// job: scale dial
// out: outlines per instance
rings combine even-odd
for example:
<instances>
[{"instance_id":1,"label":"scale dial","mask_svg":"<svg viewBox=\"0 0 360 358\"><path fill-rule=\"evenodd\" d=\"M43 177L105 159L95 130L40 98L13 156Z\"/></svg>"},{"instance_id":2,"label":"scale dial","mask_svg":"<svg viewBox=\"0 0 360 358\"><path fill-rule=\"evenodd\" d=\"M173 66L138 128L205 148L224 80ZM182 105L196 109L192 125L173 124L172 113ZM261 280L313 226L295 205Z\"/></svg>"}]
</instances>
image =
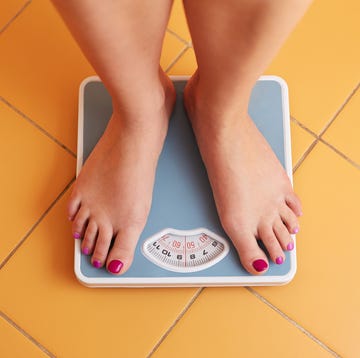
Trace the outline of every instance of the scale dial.
<instances>
[{"instance_id":1,"label":"scale dial","mask_svg":"<svg viewBox=\"0 0 360 358\"><path fill-rule=\"evenodd\" d=\"M184 231L182 230L166 229L145 240L142 246L142 251L145 257L155 264L167 270L177 272L194 272L203 270L212 266L217 263L225 257L229 251L229 244L225 239L204 228Z\"/></svg>"}]
</instances>

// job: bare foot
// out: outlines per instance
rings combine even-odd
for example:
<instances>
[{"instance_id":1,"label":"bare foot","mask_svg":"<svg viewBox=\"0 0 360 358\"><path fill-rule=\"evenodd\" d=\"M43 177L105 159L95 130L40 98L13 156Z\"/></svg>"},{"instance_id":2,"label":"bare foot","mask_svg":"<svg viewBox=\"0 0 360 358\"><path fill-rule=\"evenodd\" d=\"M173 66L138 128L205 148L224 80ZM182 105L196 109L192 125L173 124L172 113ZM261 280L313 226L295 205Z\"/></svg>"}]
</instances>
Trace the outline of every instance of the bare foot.
<instances>
[{"instance_id":1,"label":"bare foot","mask_svg":"<svg viewBox=\"0 0 360 358\"><path fill-rule=\"evenodd\" d=\"M168 127L168 122L175 100L175 91L170 80L165 74L161 72L161 80L146 92L146 98L136 98L133 104L129 104L129 108L114 109L114 112L105 132L86 162L75 184L68 206L69 219L73 221L73 238L83 238L81 247L84 254L92 256L92 265L98 268L106 264L108 271L115 274L123 273L130 267L137 242L146 222L151 204L156 165L161 151ZM114 244L110 251L110 244L114 237Z\"/></svg>"},{"instance_id":2,"label":"bare foot","mask_svg":"<svg viewBox=\"0 0 360 358\"><path fill-rule=\"evenodd\" d=\"M301 205L283 168L268 144L248 115L246 110L227 106L231 101L225 106L212 106L211 102L203 100L203 95L199 88L196 73L185 88L185 103L210 180L219 216L224 229L233 242L237 250L242 264L247 271L253 274L264 273L268 268L268 261L265 254L258 245L257 239L262 240L272 260L277 264L282 264L285 260L284 250L293 250L294 244L290 234L298 232L299 228L297 216L301 216Z\"/></svg>"}]
</instances>

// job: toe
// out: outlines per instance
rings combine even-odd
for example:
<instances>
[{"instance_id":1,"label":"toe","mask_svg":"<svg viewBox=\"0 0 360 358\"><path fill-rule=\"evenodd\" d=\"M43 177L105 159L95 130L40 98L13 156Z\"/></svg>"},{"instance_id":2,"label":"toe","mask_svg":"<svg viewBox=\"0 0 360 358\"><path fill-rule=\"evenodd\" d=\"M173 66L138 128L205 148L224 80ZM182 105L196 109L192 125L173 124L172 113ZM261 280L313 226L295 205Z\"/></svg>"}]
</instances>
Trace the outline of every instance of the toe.
<instances>
[{"instance_id":1,"label":"toe","mask_svg":"<svg viewBox=\"0 0 360 358\"><path fill-rule=\"evenodd\" d=\"M281 247L284 251L291 250L294 246L294 242L287 228L284 224L280 217L278 220L276 220L273 226L273 230L276 237Z\"/></svg>"},{"instance_id":2,"label":"toe","mask_svg":"<svg viewBox=\"0 0 360 358\"><path fill-rule=\"evenodd\" d=\"M288 206L284 205L280 212L280 216L283 222L286 226L290 234L297 234L299 231L299 224L298 219L295 213Z\"/></svg>"},{"instance_id":3,"label":"toe","mask_svg":"<svg viewBox=\"0 0 360 358\"><path fill-rule=\"evenodd\" d=\"M285 201L286 201L287 206L294 212L296 216L301 216L303 215L302 211L302 207L301 202L297 195L294 193L292 193L287 196Z\"/></svg>"},{"instance_id":4,"label":"toe","mask_svg":"<svg viewBox=\"0 0 360 358\"><path fill-rule=\"evenodd\" d=\"M244 233L234 236L230 236L236 248L243 266L249 273L254 274L260 274L266 272L268 268L268 262L265 253L261 249L258 244L255 236L250 233Z\"/></svg>"},{"instance_id":5,"label":"toe","mask_svg":"<svg viewBox=\"0 0 360 358\"><path fill-rule=\"evenodd\" d=\"M129 228L118 233L115 239L114 244L109 254L107 261L107 268L110 273L115 274L121 274L126 272L130 266L133 260L135 248L139 237L141 232L141 230Z\"/></svg>"},{"instance_id":6,"label":"toe","mask_svg":"<svg viewBox=\"0 0 360 358\"><path fill-rule=\"evenodd\" d=\"M81 202L79 197L74 194L72 194L68 203L67 212L69 221L73 221L77 213L80 208Z\"/></svg>"},{"instance_id":7,"label":"toe","mask_svg":"<svg viewBox=\"0 0 360 358\"><path fill-rule=\"evenodd\" d=\"M96 220L90 220L85 232L83 241L81 247L82 245L82 253L86 255L88 255L92 253L94 248L97 235L98 231L98 227L95 221Z\"/></svg>"},{"instance_id":8,"label":"toe","mask_svg":"<svg viewBox=\"0 0 360 358\"><path fill-rule=\"evenodd\" d=\"M111 243L111 242L113 235L113 231L111 226L109 225L103 225L98 228L98 234L93 253L92 258L92 265L97 268L102 267L106 260L106 258L108 254Z\"/></svg>"},{"instance_id":9,"label":"toe","mask_svg":"<svg viewBox=\"0 0 360 358\"><path fill-rule=\"evenodd\" d=\"M89 212L86 208L82 207L80 207L74 219L72 227L73 236L76 240L82 238L85 232L89 216Z\"/></svg>"},{"instance_id":10,"label":"toe","mask_svg":"<svg viewBox=\"0 0 360 358\"><path fill-rule=\"evenodd\" d=\"M258 232L259 232L259 236L266 248L273 262L277 264L282 264L285 260L285 256L281 246L274 232L273 227L272 225L266 224L267 225L260 226Z\"/></svg>"},{"instance_id":11,"label":"toe","mask_svg":"<svg viewBox=\"0 0 360 358\"><path fill-rule=\"evenodd\" d=\"M244 222L239 217L232 215L227 215L224 212L221 218L222 226L227 234L231 239L238 253L241 262L243 266L249 273L257 275L266 272L268 268L268 261L265 254L258 244L255 235L251 229L246 226Z\"/></svg>"}]
</instances>

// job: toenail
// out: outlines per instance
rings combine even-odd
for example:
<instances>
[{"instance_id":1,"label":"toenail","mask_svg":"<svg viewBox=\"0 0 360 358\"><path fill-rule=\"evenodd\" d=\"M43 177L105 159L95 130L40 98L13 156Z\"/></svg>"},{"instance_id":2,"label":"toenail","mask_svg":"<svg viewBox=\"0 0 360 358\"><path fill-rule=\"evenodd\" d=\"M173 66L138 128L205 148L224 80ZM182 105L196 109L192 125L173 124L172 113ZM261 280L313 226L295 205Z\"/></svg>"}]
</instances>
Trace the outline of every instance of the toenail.
<instances>
[{"instance_id":1,"label":"toenail","mask_svg":"<svg viewBox=\"0 0 360 358\"><path fill-rule=\"evenodd\" d=\"M123 263L119 260L113 260L109 263L108 268L108 269L110 272L115 274L120 272L121 268L123 267Z\"/></svg>"},{"instance_id":2,"label":"toenail","mask_svg":"<svg viewBox=\"0 0 360 358\"><path fill-rule=\"evenodd\" d=\"M252 265L253 265L254 269L258 272L261 272L267 269L268 267L268 265L265 260L261 259L257 259L259 260L255 260Z\"/></svg>"},{"instance_id":3,"label":"toenail","mask_svg":"<svg viewBox=\"0 0 360 358\"><path fill-rule=\"evenodd\" d=\"M92 265L96 268L100 268L101 266L101 262L97 260L94 260L92 263Z\"/></svg>"},{"instance_id":4,"label":"toenail","mask_svg":"<svg viewBox=\"0 0 360 358\"><path fill-rule=\"evenodd\" d=\"M276 264L280 265L284 262L283 257L277 257L276 260Z\"/></svg>"},{"instance_id":5,"label":"toenail","mask_svg":"<svg viewBox=\"0 0 360 358\"><path fill-rule=\"evenodd\" d=\"M89 255L90 250L88 250L90 249L86 247L82 249L82 253L85 255Z\"/></svg>"},{"instance_id":6,"label":"toenail","mask_svg":"<svg viewBox=\"0 0 360 358\"><path fill-rule=\"evenodd\" d=\"M73 238L76 239L80 239L81 236L80 233L76 232L73 233Z\"/></svg>"},{"instance_id":7,"label":"toenail","mask_svg":"<svg viewBox=\"0 0 360 358\"><path fill-rule=\"evenodd\" d=\"M299 232L299 228L297 227L295 227L292 232L293 234L297 234Z\"/></svg>"},{"instance_id":8,"label":"toenail","mask_svg":"<svg viewBox=\"0 0 360 358\"><path fill-rule=\"evenodd\" d=\"M294 245L291 241L287 246L287 250L290 251L294 249Z\"/></svg>"}]
</instances>

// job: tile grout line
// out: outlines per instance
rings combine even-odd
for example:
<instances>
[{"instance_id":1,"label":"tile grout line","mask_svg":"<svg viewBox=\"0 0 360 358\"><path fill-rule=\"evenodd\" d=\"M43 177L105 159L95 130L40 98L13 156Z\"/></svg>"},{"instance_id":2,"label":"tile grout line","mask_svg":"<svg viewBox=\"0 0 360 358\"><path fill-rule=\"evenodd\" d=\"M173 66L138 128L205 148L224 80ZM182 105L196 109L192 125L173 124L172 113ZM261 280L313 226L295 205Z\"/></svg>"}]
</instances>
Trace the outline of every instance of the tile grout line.
<instances>
[{"instance_id":1,"label":"tile grout line","mask_svg":"<svg viewBox=\"0 0 360 358\"><path fill-rule=\"evenodd\" d=\"M340 106L334 115L324 127L320 132L318 136L320 138L324 135L327 130L333 123L343 110L345 107L355 94L360 86L360 84L359 82L351 92L350 94Z\"/></svg>"},{"instance_id":2,"label":"tile grout line","mask_svg":"<svg viewBox=\"0 0 360 358\"><path fill-rule=\"evenodd\" d=\"M340 106L334 115L324 127L320 132L319 135L314 132L302 123L292 116L290 118L294 123L298 125L304 130L314 137L315 139L306 150L298 161L293 168L293 173L295 173L300 166L304 161L316 145L320 142L325 145L332 150L341 157L347 161L353 166L357 169L360 169L360 165L348 157L338 149L334 146L322 138L327 130L333 123L343 110L348 103L352 98L360 87L360 83L358 83L345 100Z\"/></svg>"},{"instance_id":3,"label":"tile grout line","mask_svg":"<svg viewBox=\"0 0 360 358\"><path fill-rule=\"evenodd\" d=\"M307 132L315 138L314 140L305 151L301 157L293 167L293 174L294 174L307 157L318 142L318 136L312 131L303 124L296 119L295 117L291 116L290 115L290 120L292 121L301 128Z\"/></svg>"},{"instance_id":4,"label":"tile grout line","mask_svg":"<svg viewBox=\"0 0 360 358\"><path fill-rule=\"evenodd\" d=\"M184 39L180 36L174 31L169 28L167 28L166 31L170 34L177 38L180 41L186 45L188 45L192 43Z\"/></svg>"},{"instance_id":5,"label":"tile grout line","mask_svg":"<svg viewBox=\"0 0 360 358\"><path fill-rule=\"evenodd\" d=\"M0 97L0 101L1 101L11 109L14 111L33 126L58 145L59 146L67 152L73 157L76 158L76 154L65 145L62 143L46 130L29 117L27 116L13 105L1 96Z\"/></svg>"},{"instance_id":6,"label":"tile grout line","mask_svg":"<svg viewBox=\"0 0 360 358\"><path fill-rule=\"evenodd\" d=\"M308 156L310 153L318 143L320 141L317 139L315 139L306 150L301 157L294 166L293 169L293 174L295 174L295 173L299 168Z\"/></svg>"},{"instance_id":7,"label":"tile grout line","mask_svg":"<svg viewBox=\"0 0 360 358\"><path fill-rule=\"evenodd\" d=\"M191 45L188 44L184 46L184 47L178 54L170 63L167 67L164 72L168 73L168 72L178 61L185 53L187 50L191 48Z\"/></svg>"},{"instance_id":8,"label":"tile grout line","mask_svg":"<svg viewBox=\"0 0 360 358\"><path fill-rule=\"evenodd\" d=\"M340 156L347 161L356 168L360 170L360 164L357 163L350 158L348 157L343 153L331 144L323 139L321 138L319 138L319 142L320 142L327 146Z\"/></svg>"},{"instance_id":9,"label":"tile grout line","mask_svg":"<svg viewBox=\"0 0 360 358\"><path fill-rule=\"evenodd\" d=\"M25 235L16 245L0 264L0 270L3 268L16 252L33 232L43 220L46 216L57 203L63 196L73 183L75 180L75 178L72 178L70 182L67 184L65 188L55 199L45 211L35 223Z\"/></svg>"},{"instance_id":10,"label":"tile grout line","mask_svg":"<svg viewBox=\"0 0 360 358\"><path fill-rule=\"evenodd\" d=\"M23 11L31 4L32 0L28 0L9 21L0 29L0 35L16 20L18 16L20 16Z\"/></svg>"},{"instance_id":11,"label":"tile grout line","mask_svg":"<svg viewBox=\"0 0 360 358\"><path fill-rule=\"evenodd\" d=\"M338 149L322 138L322 137L328 129L333 123L343 110L355 94L360 87L360 83L358 83L345 100L340 106L334 115L324 127L319 134L317 134L311 130L302 123L295 118L291 116L291 120L302 128L315 138L315 139L308 148L296 164L293 169L293 173L297 172L296 171L310 153L315 146L320 142L326 145L341 157L347 161L353 166L357 169L360 169L360 165L348 157Z\"/></svg>"},{"instance_id":12,"label":"tile grout line","mask_svg":"<svg viewBox=\"0 0 360 358\"><path fill-rule=\"evenodd\" d=\"M202 292L204 289L204 287L200 288L199 288L195 294L191 299L172 324L160 338L151 351L146 357L146 358L150 358L164 341L166 339L173 329L183 317Z\"/></svg>"},{"instance_id":13,"label":"tile grout line","mask_svg":"<svg viewBox=\"0 0 360 358\"><path fill-rule=\"evenodd\" d=\"M22 328L18 325L9 317L4 313L1 310L0 313L0 317L1 317L9 324L18 331L29 340L36 346L44 353L50 357L52 358L56 358L56 356L47 349L33 337Z\"/></svg>"},{"instance_id":14,"label":"tile grout line","mask_svg":"<svg viewBox=\"0 0 360 358\"><path fill-rule=\"evenodd\" d=\"M310 129L303 124L302 122L298 121L295 117L291 116L290 115L290 120L292 121L300 127L311 135L316 138L318 138L318 135Z\"/></svg>"},{"instance_id":15,"label":"tile grout line","mask_svg":"<svg viewBox=\"0 0 360 358\"><path fill-rule=\"evenodd\" d=\"M294 166L293 169L293 173L297 172L296 171L310 153L315 146L320 142L328 147L341 157L348 162L357 169L359 169L360 171L360 164L354 161L334 146L318 135L296 119L297 118L291 117L291 120L315 138L314 140L306 150L299 160L298 161ZM345 104L343 104L341 108L341 110L344 108ZM357 91L355 89L355 91L350 97ZM340 111L338 111L339 115Z\"/></svg>"},{"instance_id":16,"label":"tile grout line","mask_svg":"<svg viewBox=\"0 0 360 358\"><path fill-rule=\"evenodd\" d=\"M283 312L260 294L250 287L245 287L247 290L261 301L272 309L285 319L287 321L293 325L309 338L319 345L325 350L329 353L333 355L334 357L341 358L341 356L316 337L310 332L303 327L298 323Z\"/></svg>"}]
</instances>

